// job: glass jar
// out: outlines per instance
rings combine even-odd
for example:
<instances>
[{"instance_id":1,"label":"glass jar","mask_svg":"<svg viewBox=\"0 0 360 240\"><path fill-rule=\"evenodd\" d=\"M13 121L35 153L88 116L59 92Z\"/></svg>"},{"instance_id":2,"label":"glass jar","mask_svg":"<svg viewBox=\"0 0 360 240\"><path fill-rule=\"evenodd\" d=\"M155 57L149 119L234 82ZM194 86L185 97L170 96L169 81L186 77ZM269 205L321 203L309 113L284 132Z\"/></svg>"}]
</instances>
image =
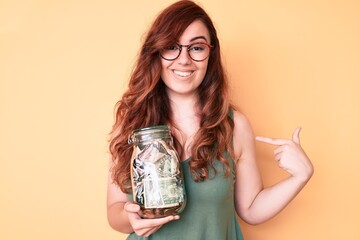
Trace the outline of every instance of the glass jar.
<instances>
[{"instance_id":1,"label":"glass jar","mask_svg":"<svg viewBox=\"0 0 360 240\"><path fill-rule=\"evenodd\" d=\"M128 142L133 145L133 151L131 159L131 178L133 197L134 202L141 206L140 216L144 218L158 218L178 214L184 209L186 202L186 196L182 170L177 153L174 148L170 129L165 125L160 125L134 130L130 136Z\"/></svg>"}]
</instances>

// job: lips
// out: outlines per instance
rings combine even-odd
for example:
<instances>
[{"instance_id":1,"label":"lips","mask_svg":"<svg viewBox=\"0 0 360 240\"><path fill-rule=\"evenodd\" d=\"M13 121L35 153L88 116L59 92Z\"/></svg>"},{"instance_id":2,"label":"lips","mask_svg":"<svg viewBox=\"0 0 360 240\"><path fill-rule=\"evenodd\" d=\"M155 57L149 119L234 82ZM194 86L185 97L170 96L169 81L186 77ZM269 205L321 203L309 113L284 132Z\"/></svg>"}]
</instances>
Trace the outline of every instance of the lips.
<instances>
[{"instance_id":1,"label":"lips","mask_svg":"<svg viewBox=\"0 0 360 240\"><path fill-rule=\"evenodd\" d=\"M173 70L173 72L177 75L181 77L187 77L191 75L194 71L183 71Z\"/></svg>"}]
</instances>

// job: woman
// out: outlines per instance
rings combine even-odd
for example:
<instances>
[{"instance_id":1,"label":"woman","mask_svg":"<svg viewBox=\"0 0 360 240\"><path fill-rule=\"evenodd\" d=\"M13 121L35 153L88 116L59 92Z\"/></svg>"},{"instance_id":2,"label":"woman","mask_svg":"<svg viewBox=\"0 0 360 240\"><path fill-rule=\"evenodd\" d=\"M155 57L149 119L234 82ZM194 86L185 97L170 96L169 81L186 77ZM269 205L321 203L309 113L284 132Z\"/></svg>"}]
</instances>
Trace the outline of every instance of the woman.
<instances>
[{"instance_id":1,"label":"woman","mask_svg":"<svg viewBox=\"0 0 360 240\"><path fill-rule=\"evenodd\" d=\"M111 134L110 149L112 156L111 169L108 186L108 222L115 230L130 234L128 239L194 239L198 240L243 239L237 219L237 214L249 224L259 224L271 218L281 211L297 194L304 186L313 174L313 166L300 146L299 137L300 128L296 129L291 140L260 137L256 140L276 145L275 156L280 166L291 174L288 178L268 188L263 187L255 157L255 140L249 121L229 103L228 88L220 57L220 47L216 31L210 18L203 9L191 1L179 1L162 11L151 27L144 42L135 68L130 79L129 87L117 105L116 120ZM178 216L170 216L158 219L142 219L138 214L139 206L131 202L129 195L131 190L130 179L130 161L132 149L127 140L132 130L162 124L170 126L175 142L175 146L182 161L188 201L184 211Z\"/></svg>"}]
</instances>

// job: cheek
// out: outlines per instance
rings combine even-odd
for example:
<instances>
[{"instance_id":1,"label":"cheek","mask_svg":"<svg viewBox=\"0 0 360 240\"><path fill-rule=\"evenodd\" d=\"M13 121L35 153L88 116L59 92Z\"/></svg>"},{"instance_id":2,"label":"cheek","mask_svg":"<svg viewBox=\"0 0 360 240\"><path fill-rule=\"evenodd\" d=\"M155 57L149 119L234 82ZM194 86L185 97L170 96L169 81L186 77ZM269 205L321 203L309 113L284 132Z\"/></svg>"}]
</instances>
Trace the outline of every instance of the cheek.
<instances>
[{"instance_id":1,"label":"cheek","mask_svg":"<svg viewBox=\"0 0 360 240\"><path fill-rule=\"evenodd\" d=\"M165 70L169 67L175 62L173 61L168 61L161 58L161 64L162 70Z\"/></svg>"},{"instance_id":2,"label":"cheek","mask_svg":"<svg viewBox=\"0 0 360 240\"><path fill-rule=\"evenodd\" d=\"M203 62L199 67L198 65L198 69L202 71L200 71L203 78L204 77L205 77L207 71L208 63L209 62Z\"/></svg>"},{"instance_id":3,"label":"cheek","mask_svg":"<svg viewBox=\"0 0 360 240\"><path fill-rule=\"evenodd\" d=\"M161 62L161 77L164 78L168 73L167 71L169 66L171 66L172 62L166 61L162 59Z\"/></svg>"}]
</instances>

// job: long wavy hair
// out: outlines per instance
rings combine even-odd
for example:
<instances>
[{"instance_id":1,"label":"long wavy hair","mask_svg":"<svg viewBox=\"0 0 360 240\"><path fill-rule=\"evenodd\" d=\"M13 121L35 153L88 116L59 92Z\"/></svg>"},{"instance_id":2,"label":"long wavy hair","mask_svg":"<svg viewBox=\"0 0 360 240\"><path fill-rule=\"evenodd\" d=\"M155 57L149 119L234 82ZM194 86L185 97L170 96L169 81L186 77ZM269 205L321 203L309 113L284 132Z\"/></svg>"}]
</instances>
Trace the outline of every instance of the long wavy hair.
<instances>
[{"instance_id":1,"label":"long wavy hair","mask_svg":"<svg viewBox=\"0 0 360 240\"><path fill-rule=\"evenodd\" d=\"M112 158L112 179L120 187L122 191L127 193L131 192L130 169L132 146L128 144L128 137L133 130L145 127L164 124L176 126L171 118L172 112L170 105L170 101L166 92L166 87L161 78L162 69L159 51L177 42L184 31L193 21L200 20L205 24L210 34L211 43L214 47L209 56L207 72L198 90L200 110L200 127L194 137L191 147L191 158L189 165L194 181L202 181L209 177L209 169L214 168L213 161L214 157L224 164L225 176L229 175L231 170L228 160L223 156L224 150L232 154L231 142L234 125L232 118L228 114L231 106L229 102L228 87L221 61L220 46L215 27L206 12L199 6L192 1L182 0L169 6L160 13L150 28L141 49L136 63L130 78L128 89L116 105L116 118L110 136L110 143L109 147ZM175 139L175 148L180 150L179 140Z\"/></svg>"}]
</instances>

